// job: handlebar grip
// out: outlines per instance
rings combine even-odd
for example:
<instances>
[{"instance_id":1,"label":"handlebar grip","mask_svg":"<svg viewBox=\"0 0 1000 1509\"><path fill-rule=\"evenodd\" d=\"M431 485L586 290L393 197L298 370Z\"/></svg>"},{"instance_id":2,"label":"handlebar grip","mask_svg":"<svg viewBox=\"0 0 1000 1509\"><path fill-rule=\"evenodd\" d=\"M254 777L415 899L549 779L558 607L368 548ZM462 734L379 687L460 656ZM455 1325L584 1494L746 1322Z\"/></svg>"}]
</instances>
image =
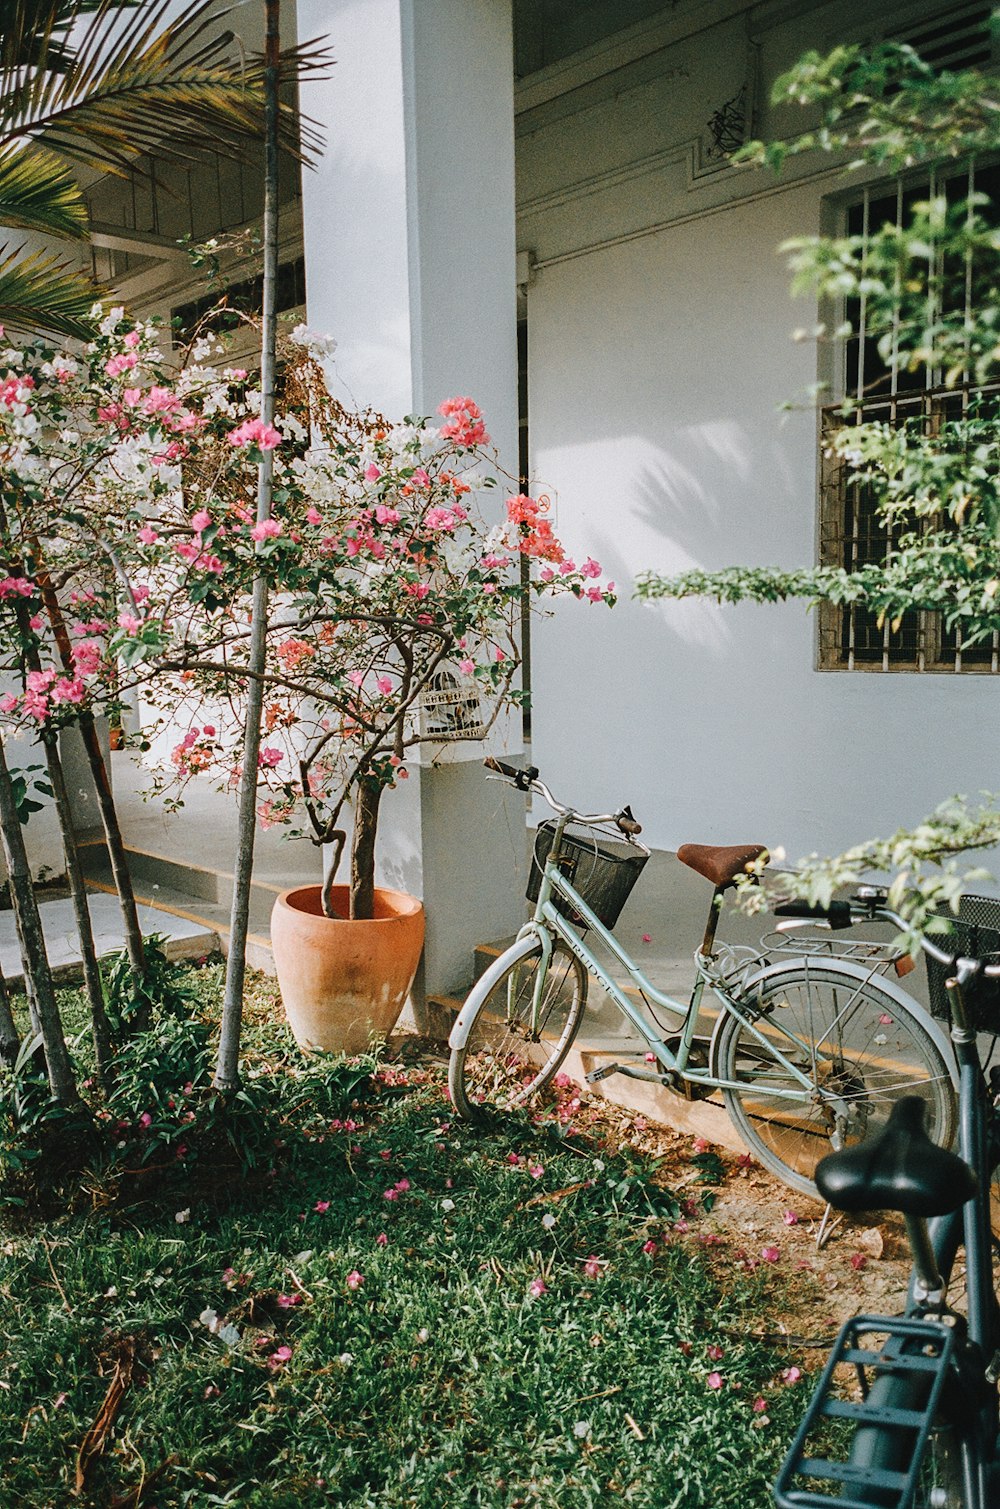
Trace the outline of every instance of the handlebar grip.
<instances>
[{"instance_id":1,"label":"handlebar grip","mask_svg":"<svg viewBox=\"0 0 1000 1509\"><path fill-rule=\"evenodd\" d=\"M538 778L539 772L536 767L530 766L523 769L516 767L494 757L485 757L484 763L485 767L512 781L518 789L524 791L528 790L530 783Z\"/></svg>"},{"instance_id":2,"label":"handlebar grip","mask_svg":"<svg viewBox=\"0 0 1000 1509\"><path fill-rule=\"evenodd\" d=\"M633 818L630 806L626 806L615 820L616 825L623 834L630 837L638 836L642 831L642 826Z\"/></svg>"},{"instance_id":3,"label":"handlebar grip","mask_svg":"<svg viewBox=\"0 0 1000 1509\"><path fill-rule=\"evenodd\" d=\"M833 901L827 906L813 905L797 900L790 900L777 904L773 909L774 915L781 916L821 919L828 922L831 928L835 930L849 927L854 923L850 903L843 901Z\"/></svg>"}]
</instances>

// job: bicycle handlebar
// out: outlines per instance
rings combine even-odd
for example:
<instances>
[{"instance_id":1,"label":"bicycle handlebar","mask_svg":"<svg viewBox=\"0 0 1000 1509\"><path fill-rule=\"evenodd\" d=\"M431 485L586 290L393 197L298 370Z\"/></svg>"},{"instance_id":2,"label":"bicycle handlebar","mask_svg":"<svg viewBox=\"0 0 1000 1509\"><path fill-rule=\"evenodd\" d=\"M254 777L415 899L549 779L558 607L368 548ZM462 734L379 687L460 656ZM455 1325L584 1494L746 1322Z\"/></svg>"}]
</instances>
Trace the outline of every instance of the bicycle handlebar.
<instances>
[{"instance_id":1,"label":"bicycle handlebar","mask_svg":"<svg viewBox=\"0 0 1000 1509\"><path fill-rule=\"evenodd\" d=\"M510 782L518 789L525 792L532 791L541 795L554 811L571 820L587 825L614 824L625 837L630 840L642 833L642 827L634 818L629 805L617 811L605 814L587 814L581 813L558 802L540 777L538 769L533 766L518 768L491 756L484 759L484 766Z\"/></svg>"}]
</instances>

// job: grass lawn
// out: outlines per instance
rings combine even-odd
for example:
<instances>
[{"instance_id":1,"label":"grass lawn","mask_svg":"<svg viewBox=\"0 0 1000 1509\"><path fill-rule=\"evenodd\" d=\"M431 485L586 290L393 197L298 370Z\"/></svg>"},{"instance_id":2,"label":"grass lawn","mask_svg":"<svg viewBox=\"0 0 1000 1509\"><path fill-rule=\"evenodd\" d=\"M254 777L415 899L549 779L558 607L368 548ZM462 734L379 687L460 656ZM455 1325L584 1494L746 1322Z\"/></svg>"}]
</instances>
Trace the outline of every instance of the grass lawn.
<instances>
[{"instance_id":1,"label":"grass lawn","mask_svg":"<svg viewBox=\"0 0 1000 1509\"><path fill-rule=\"evenodd\" d=\"M45 1218L8 1207L0 1250L3 1505L39 1509L79 1503L126 1509L221 1505L298 1506L595 1506L609 1501L677 1509L706 1505L762 1509L771 1503L768 1486L806 1397L781 1377L794 1358L752 1339L779 1298L782 1280L772 1268L746 1272L701 1238L704 1182L686 1186L687 1216L640 1155L606 1150L584 1134L512 1121L483 1130L453 1123L438 1069L396 1063L365 1079L338 1115L320 1122L305 1109L287 1120L272 1156L243 1184L203 1161L121 1199L100 1176ZM272 986L263 982L247 1031L250 1070L295 1077L302 1062L273 1014ZM203 1010L218 992L217 968L196 975ZM692 1163L691 1174L720 1175L711 1158Z\"/></svg>"}]
</instances>

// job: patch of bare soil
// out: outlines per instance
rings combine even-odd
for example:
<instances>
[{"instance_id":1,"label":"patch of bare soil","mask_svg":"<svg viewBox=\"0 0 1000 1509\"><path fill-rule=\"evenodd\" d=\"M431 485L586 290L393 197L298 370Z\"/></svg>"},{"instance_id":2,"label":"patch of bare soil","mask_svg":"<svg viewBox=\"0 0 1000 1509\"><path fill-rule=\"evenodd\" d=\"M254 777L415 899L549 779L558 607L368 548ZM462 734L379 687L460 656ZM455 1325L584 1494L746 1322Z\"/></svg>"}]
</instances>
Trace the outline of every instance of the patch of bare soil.
<instances>
[{"instance_id":1,"label":"patch of bare soil","mask_svg":"<svg viewBox=\"0 0 1000 1509\"><path fill-rule=\"evenodd\" d=\"M857 1218L831 1212L819 1242L825 1207L787 1189L748 1155L741 1156L598 1099L581 1097L587 1134L615 1148L630 1147L660 1161L659 1178L683 1200L684 1214L666 1237L702 1250L719 1276L752 1272L765 1281L775 1306L761 1312L761 1335L785 1339L791 1350L827 1349L843 1321L858 1312L899 1314L905 1303L910 1262L902 1220L890 1214Z\"/></svg>"}]
</instances>

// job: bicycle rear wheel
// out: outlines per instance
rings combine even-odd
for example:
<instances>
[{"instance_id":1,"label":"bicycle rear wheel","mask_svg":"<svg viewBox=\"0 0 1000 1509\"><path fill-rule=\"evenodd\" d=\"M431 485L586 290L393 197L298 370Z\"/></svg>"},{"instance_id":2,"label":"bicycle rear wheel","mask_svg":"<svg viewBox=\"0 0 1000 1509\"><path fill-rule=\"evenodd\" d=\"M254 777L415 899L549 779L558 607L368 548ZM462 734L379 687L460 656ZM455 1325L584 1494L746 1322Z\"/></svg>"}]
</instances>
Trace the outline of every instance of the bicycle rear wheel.
<instances>
[{"instance_id":1,"label":"bicycle rear wheel","mask_svg":"<svg viewBox=\"0 0 1000 1509\"><path fill-rule=\"evenodd\" d=\"M765 1037L763 1043L733 1015L727 1015L719 1030L716 1059L719 1076L738 1085L722 1092L728 1111L747 1145L763 1165L794 1190L818 1199L813 1177L816 1163L832 1149L858 1143L883 1126L897 1098L918 1093L927 1103L927 1132L939 1145L949 1146L955 1137L957 1102L949 1070L915 1003L912 1009L864 973L809 961L763 976L739 1002ZM812 1082L812 1094L807 1102L789 1101L777 1092L800 1088L798 1079L779 1061L778 1051Z\"/></svg>"},{"instance_id":2,"label":"bicycle rear wheel","mask_svg":"<svg viewBox=\"0 0 1000 1509\"><path fill-rule=\"evenodd\" d=\"M541 1095L563 1061L578 1030L586 1002L587 974L582 964L559 939L554 941L548 970L538 984L543 952L538 942L528 953L519 953L489 988L484 989L479 1003L463 1044L452 1051L449 1067L449 1092L457 1113L467 1119L480 1119L491 1110L503 1111L540 1104Z\"/></svg>"}]
</instances>

